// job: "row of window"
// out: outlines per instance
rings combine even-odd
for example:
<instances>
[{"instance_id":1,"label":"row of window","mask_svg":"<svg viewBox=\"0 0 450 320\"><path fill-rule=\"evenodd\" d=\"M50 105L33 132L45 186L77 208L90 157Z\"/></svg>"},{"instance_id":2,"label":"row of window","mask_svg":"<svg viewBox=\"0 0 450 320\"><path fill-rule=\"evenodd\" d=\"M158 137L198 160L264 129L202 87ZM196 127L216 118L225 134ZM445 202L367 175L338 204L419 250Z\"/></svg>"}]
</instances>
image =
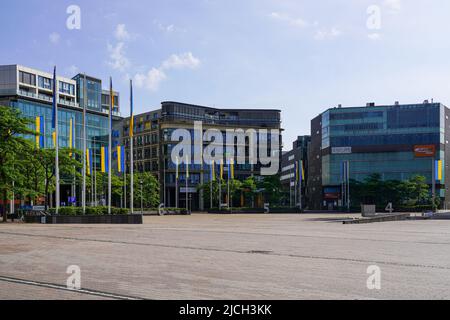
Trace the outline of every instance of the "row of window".
<instances>
[{"instance_id":1,"label":"row of window","mask_svg":"<svg viewBox=\"0 0 450 320\"><path fill-rule=\"evenodd\" d=\"M19 82L32 86L36 86L36 75L23 71L19 71ZM75 95L75 85L61 81L57 84L59 85L59 92L71 95ZM52 90L53 84L53 79L41 76L38 76L38 87L45 89Z\"/></svg>"},{"instance_id":2,"label":"row of window","mask_svg":"<svg viewBox=\"0 0 450 320\"><path fill-rule=\"evenodd\" d=\"M424 133L422 134L406 134L384 135L351 136L335 137L331 137L330 140L331 146L336 147L350 147L355 146L378 145L410 145L433 144L440 144L440 133Z\"/></svg>"}]
</instances>

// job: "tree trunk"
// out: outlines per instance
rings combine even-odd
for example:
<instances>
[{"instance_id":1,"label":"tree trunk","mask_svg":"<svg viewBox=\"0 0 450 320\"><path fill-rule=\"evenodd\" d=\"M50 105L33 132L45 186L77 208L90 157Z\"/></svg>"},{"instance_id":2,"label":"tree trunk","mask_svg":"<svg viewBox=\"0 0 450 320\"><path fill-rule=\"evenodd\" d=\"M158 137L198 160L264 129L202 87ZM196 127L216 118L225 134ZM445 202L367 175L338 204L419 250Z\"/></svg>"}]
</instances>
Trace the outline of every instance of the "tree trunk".
<instances>
[{"instance_id":1,"label":"tree trunk","mask_svg":"<svg viewBox=\"0 0 450 320\"><path fill-rule=\"evenodd\" d=\"M3 189L3 201L2 208L3 218L3 222L7 222L7 212L6 208L7 198L7 190L5 189Z\"/></svg>"},{"instance_id":2,"label":"tree trunk","mask_svg":"<svg viewBox=\"0 0 450 320\"><path fill-rule=\"evenodd\" d=\"M48 188L49 188L48 183L48 178L45 185L45 211L49 210L48 209L49 200L48 202L49 195Z\"/></svg>"}]
</instances>

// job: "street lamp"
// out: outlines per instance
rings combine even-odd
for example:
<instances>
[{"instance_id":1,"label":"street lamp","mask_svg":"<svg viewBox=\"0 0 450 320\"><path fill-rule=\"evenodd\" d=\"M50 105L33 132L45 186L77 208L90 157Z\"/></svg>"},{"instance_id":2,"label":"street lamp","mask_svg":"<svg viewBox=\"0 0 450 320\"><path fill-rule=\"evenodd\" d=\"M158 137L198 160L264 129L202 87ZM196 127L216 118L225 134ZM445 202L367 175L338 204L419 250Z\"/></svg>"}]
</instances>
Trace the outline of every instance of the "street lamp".
<instances>
[{"instance_id":1,"label":"street lamp","mask_svg":"<svg viewBox=\"0 0 450 320\"><path fill-rule=\"evenodd\" d=\"M143 182L141 179L140 181L139 184L140 182L141 196L141 214L143 214Z\"/></svg>"}]
</instances>

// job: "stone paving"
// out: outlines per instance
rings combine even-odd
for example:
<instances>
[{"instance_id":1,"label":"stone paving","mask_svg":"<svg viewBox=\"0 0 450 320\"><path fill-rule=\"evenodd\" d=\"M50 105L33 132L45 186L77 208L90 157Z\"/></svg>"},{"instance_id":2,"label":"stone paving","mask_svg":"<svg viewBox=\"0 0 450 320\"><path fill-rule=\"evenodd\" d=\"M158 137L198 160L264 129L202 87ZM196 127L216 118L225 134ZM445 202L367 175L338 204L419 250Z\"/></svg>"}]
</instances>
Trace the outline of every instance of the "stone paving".
<instances>
[{"instance_id":1,"label":"stone paving","mask_svg":"<svg viewBox=\"0 0 450 320\"><path fill-rule=\"evenodd\" d=\"M344 225L338 221L349 215L214 215L199 214L190 216L145 217L145 225L62 225L0 224L0 299L103 299L108 297L63 290L68 276L65 269L72 264L81 267L81 283L82 289L121 296L150 299L450 299L450 221L411 221L391 222L362 225ZM377 265L381 270L381 290L367 290L367 267ZM61 286L61 289L46 287L46 284ZM6 281L11 278L18 282Z\"/></svg>"}]
</instances>

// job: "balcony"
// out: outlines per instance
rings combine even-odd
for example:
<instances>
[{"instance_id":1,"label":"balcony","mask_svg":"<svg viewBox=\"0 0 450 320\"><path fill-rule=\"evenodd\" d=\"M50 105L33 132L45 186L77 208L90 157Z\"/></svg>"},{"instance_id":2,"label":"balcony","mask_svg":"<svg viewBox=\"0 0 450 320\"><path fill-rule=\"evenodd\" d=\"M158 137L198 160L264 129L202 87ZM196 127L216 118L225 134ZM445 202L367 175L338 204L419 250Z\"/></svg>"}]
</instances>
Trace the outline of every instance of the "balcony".
<instances>
[{"instance_id":1,"label":"balcony","mask_svg":"<svg viewBox=\"0 0 450 320\"><path fill-rule=\"evenodd\" d=\"M43 101L47 103L53 103L53 98L46 95L41 94L37 94L33 92L30 92L25 90L19 89L17 92L18 95L27 97ZM63 99L59 99L58 104L76 108L80 108L78 104L79 103L68 101Z\"/></svg>"}]
</instances>

